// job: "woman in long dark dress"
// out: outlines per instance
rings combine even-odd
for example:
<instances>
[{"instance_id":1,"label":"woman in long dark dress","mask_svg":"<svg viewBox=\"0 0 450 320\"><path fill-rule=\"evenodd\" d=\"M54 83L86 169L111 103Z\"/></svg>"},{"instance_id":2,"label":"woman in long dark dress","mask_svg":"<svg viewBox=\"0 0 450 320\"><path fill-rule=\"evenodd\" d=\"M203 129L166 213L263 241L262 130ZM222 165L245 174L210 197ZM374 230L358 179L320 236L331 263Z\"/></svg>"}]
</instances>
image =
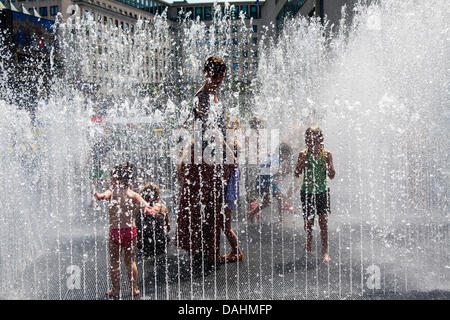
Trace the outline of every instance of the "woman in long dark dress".
<instances>
[{"instance_id":1,"label":"woman in long dark dress","mask_svg":"<svg viewBox=\"0 0 450 320\"><path fill-rule=\"evenodd\" d=\"M202 260L208 265L214 264L220 257L220 224L224 209L224 186L223 181L227 181L227 165L223 162L215 164L206 163L204 156L199 161L194 158L194 142L191 142L184 151L179 163L177 172L179 182L181 187L180 192L179 211L177 219L177 228L175 238L176 245L191 253L196 260ZM211 141L207 139L205 134L207 130L213 130L217 133L224 135L224 122L222 110L210 110L212 99L214 104L218 104L217 91L226 74L226 66L222 59L215 57L211 57L205 62L204 70L206 82L196 94L197 102L193 110L191 120L201 126L201 134L203 138L201 150L205 151L206 148ZM223 141L226 150L226 144L224 139Z\"/></svg>"}]
</instances>

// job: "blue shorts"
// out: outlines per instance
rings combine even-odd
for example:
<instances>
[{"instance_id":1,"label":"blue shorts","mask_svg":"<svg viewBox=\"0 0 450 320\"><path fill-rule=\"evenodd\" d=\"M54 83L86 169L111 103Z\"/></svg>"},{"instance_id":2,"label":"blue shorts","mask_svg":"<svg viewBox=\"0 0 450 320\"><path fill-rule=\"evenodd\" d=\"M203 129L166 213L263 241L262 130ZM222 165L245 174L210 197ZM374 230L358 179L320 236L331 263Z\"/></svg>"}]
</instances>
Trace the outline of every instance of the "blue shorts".
<instances>
[{"instance_id":1,"label":"blue shorts","mask_svg":"<svg viewBox=\"0 0 450 320\"><path fill-rule=\"evenodd\" d=\"M236 209L237 203L239 199L239 193L240 171L239 167L237 167L232 169L230 174L230 178L226 187L224 191L225 195L225 203L226 207L232 210Z\"/></svg>"},{"instance_id":2,"label":"blue shorts","mask_svg":"<svg viewBox=\"0 0 450 320\"><path fill-rule=\"evenodd\" d=\"M260 175L256 180L256 188L259 194L259 195L264 197L269 195L271 194L275 196L279 194L280 192L278 186L274 183L272 178L268 175Z\"/></svg>"}]
</instances>

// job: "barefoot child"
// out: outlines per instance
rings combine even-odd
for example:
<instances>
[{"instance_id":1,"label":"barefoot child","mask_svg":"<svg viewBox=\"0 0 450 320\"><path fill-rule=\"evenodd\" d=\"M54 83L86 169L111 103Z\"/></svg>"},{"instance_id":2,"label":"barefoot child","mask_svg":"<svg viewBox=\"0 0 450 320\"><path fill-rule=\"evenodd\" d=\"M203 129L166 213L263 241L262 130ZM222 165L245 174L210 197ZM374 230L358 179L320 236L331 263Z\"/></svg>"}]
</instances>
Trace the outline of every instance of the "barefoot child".
<instances>
[{"instance_id":1,"label":"barefoot child","mask_svg":"<svg viewBox=\"0 0 450 320\"><path fill-rule=\"evenodd\" d=\"M258 199L250 203L250 209L248 212L248 217L250 221L254 221L255 217L260 218L260 214L261 210L268 206L272 200L272 196L278 201L279 207L279 214L280 222L283 221L282 217L283 215L282 210L286 210L295 213L295 209L293 209L287 196L280 191L276 180L291 172L289 164L289 160L292 154L292 149L285 143L281 143L279 147L279 155L275 154L269 155L266 159L260 166L260 171L257 179L256 180L256 186L259 192L261 198ZM283 203L285 207L281 207Z\"/></svg>"},{"instance_id":2,"label":"barefoot child","mask_svg":"<svg viewBox=\"0 0 450 320\"><path fill-rule=\"evenodd\" d=\"M151 207L150 214L140 213L138 221L138 249L147 256L159 255L165 252L170 239L168 234L171 228L167 207L161 203L160 196L160 189L158 185L154 183L148 183L138 192Z\"/></svg>"},{"instance_id":3,"label":"barefoot child","mask_svg":"<svg viewBox=\"0 0 450 320\"><path fill-rule=\"evenodd\" d=\"M300 152L294 175L298 178L303 172L303 183L301 187L301 198L304 221L304 225L307 237L306 249L309 253L312 249L312 228L314 224L315 213L319 216L319 223L321 235L323 261L328 262L331 260L328 254L328 238L327 221L330 211L329 190L327 187L327 176L332 180L335 175L335 171L331 152L324 149L323 143L324 139L321 129L317 126L308 128L305 133L305 139L306 149Z\"/></svg>"},{"instance_id":4,"label":"barefoot child","mask_svg":"<svg viewBox=\"0 0 450 320\"><path fill-rule=\"evenodd\" d=\"M112 188L102 193L95 193L96 198L100 200L109 200L109 226L110 230L109 237L110 270L112 285L113 289L108 291L106 295L113 298L119 297L120 287L120 266L122 251L124 254L124 260L127 271L131 289L133 296L138 296L140 292L137 285L138 273L135 261L136 243L136 232L134 212L136 207L145 208L145 213L152 213L148 204L139 194L129 189L133 178L133 165L126 162L126 164L115 166L111 173L111 178Z\"/></svg>"}]
</instances>

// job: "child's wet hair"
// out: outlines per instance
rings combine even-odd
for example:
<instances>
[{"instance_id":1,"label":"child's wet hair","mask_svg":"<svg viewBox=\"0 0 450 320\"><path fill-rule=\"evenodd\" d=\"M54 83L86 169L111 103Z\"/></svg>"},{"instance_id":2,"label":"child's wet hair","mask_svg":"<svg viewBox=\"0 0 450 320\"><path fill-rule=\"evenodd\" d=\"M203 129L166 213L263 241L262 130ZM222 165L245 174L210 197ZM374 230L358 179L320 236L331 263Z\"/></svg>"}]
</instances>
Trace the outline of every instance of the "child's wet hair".
<instances>
[{"instance_id":1,"label":"child's wet hair","mask_svg":"<svg viewBox=\"0 0 450 320\"><path fill-rule=\"evenodd\" d=\"M287 144L285 143L281 143L279 147L279 151L280 155L285 155L289 156L292 155L293 152L291 147Z\"/></svg>"},{"instance_id":2,"label":"child's wet hair","mask_svg":"<svg viewBox=\"0 0 450 320\"><path fill-rule=\"evenodd\" d=\"M126 163L115 166L112 170L110 176L115 179L128 185L133 181L135 173L135 169L133 164L128 162L126 162Z\"/></svg>"},{"instance_id":3,"label":"child's wet hair","mask_svg":"<svg viewBox=\"0 0 450 320\"><path fill-rule=\"evenodd\" d=\"M224 61L220 58L215 56L210 56L206 61L204 65L203 71L207 76L215 78L218 77L225 77L227 72L227 67Z\"/></svg>"},{"instance_id":4,"label":"child's wet hair","mask_svg":"<svg viewBox=\"0 0 450 320\"><path fill-rule=\"evenodd\" d=\"M324 137L321 128L318 126L314 126L306 129L305 134L305 140L309 139L310 137L313 141L314 140L318 137L321 143L324 141Z\"/></svg>"},{"instance_id":5,"label":"child's wet hair","mask_svg":"<svg viewBox=\"0 0 450 320\"><path fill-rule=\"evenodd\" d=\"M249 122L249 124L250 128L254 130L259 129L265 128L264 127L264 120L261 118L257 117L253 117Z\"/></svg>"},{"instance_id":6,"label":"child's wet hair","mask_svg":"<svg viewBox=\"0 0 450 320\"><path fill-rule=\"evenodd\" d=\"M158 199L160 198L160 190L159 186L155 183L146 183L144 187L141 189L140 193L144 200L147 202L151 205Z\"/></svg>"}]
</instances>

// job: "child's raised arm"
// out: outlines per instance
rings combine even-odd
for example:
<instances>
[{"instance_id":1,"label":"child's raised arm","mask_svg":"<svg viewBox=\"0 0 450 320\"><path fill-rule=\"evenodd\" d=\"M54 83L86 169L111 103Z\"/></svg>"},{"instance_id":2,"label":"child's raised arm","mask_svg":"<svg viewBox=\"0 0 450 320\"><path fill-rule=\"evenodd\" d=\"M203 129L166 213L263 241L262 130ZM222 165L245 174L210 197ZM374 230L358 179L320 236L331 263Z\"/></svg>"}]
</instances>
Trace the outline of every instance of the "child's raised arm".
<instances>
[{"instance_id":1,"label":"child's raised arm","mask_svg":"<svg viewBox=\"0 0 450 320\"><path fill-rule=\"evenodd\" d=\"M304 169L306 160L305 154L303 151L299 153L297 164L294 173L295 177L299 177L303 170Z\"/></svg>"},{"instance_id":2,"label":"child's raised arm","mask_svg":"<svg viewBox=\"0 0 450 320\"><path fill-rule=\"evenodd\" d=\"M145 207L145 211L143 212L147 212L148 209L151 208L148 203L148 202L145 201L142 196L141 196L137 193L131 190L128 190L127 192L127 196L133 200L139 207Z\"/></svg>"},{"instance_id":3,"label":"child's raised arm","mask_svg":"<svg viewBox=\"0 0 450 320\"><path fill-rule=\"evenodd\" d=\"M97 192L94 194L97 199L100 200L109 200L111 198L112 192L113 191L108 190L103 193L97 193Z\"/></svg>"}]
</instances>

